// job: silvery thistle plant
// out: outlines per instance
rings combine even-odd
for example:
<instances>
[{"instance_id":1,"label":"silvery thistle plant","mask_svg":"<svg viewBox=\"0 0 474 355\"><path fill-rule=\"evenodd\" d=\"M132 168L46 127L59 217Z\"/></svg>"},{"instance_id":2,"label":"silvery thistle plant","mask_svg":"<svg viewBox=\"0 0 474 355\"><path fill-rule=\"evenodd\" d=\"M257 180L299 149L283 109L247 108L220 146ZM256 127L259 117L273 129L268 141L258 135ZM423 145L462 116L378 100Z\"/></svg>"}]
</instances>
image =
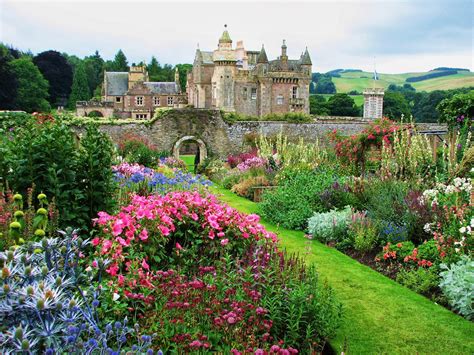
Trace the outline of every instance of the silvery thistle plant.
<instances>
[{"instance_id":1,"label":"silvery thistle plant","mask_svg":"<svg viewBox=\"0 0 474 355\"><path fill-rule=\"evenodd\" d=\"M83 257L82 250L90 243L77 236L77 230L68 229L60 232L63 238L45 238L39 242L27 244L12 250L0 252L1 281L0 294L0 347L3 353L42 353L53 354L57 353L104 354L121 354L131 336L136 336L136 344L131 348L134 353L143 353L151 343L151 337L146 335L138 336L138 327L127 327L127 319L107 325L102 331L96 310L99 305L100 288L91 286L86 291L83 285L92 285L92 279L98 279L100 284L101 273L108 262L97 262L98 270L97 274L83 268L79 260Z\"/></svg>"}]
</instances>

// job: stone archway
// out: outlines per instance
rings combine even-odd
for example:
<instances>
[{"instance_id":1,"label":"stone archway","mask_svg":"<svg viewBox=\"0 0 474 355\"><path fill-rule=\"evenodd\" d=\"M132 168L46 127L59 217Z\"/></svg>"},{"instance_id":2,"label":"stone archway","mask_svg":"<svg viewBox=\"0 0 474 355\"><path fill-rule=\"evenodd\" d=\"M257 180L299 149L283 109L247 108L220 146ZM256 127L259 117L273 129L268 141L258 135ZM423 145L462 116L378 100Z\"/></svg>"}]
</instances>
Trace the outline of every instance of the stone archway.
<instances>
[{"instance_id":1,"label":"stone archway","mask_svg":"<svg viewBox=\"0 0 474 355\"><path fill-rule=\"evenodd\" d=\"M182 144L183 143L189 141L195 142L198 144L199 148L199 156L200 160L198 161L203 162L207 157L207 148L205 143L200 139L194 136L185 136L181 138L174 144L173 149L173 156L177 159L179 159L180 148Z\"/></svg>"},{"instance_id":2,"label":"stone archway","mask_svg":"<svg viewBox=\"0 0 474 355\"><path fill-rule=\"evenodd\" d=\"M104 115L101 111L97 110L93 110L87 113L87 117L91 117L96 118L98 117L103 118L104 116Z\"/></svg>"}]
</instances>

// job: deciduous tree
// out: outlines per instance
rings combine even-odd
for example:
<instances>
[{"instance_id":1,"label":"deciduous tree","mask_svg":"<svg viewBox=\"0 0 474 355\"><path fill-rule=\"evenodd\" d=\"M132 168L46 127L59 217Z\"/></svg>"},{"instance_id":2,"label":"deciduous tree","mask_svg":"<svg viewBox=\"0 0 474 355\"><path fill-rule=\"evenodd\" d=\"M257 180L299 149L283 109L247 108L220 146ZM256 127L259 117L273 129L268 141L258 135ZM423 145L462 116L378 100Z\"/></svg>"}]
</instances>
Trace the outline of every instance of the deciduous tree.
<instances>
[{"instance_id":1,"label":"deciduous tree","mask_svg":"<svg viewBox=\"0 0 474 355\"><path fill-rule=\"evenodd\" d=\"M45 112L50 111L50 105L47 99L49 85L47 80L42 75L39 69L34 64L30 57L24 56L11 62L11 65L18 82L18 87L15 107L28 112L40 111Z\"/></svg>"}]
</instances>

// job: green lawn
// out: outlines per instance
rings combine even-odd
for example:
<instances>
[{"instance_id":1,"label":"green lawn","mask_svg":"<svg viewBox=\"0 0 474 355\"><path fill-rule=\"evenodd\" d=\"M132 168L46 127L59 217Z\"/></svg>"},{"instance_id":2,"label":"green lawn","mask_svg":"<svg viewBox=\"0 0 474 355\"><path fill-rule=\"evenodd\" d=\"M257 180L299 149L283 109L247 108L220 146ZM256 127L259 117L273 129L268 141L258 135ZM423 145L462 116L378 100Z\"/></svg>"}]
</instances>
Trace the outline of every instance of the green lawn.
<instances>
[{"instance_id":1,"label":"green lawn","mask_svg":"<svg viewBox=\"0 0 474 355\"><path fill-rule=\"evenodd\" d=\"M457 74L410 83L417 91L422 91L445 90L465 87L474 86L474 73L461 71ZM356 90L362 92L365 88L369 88L373 86L372 73L368 72L349 72L347 73L342 73L340 77L333 77L332 79L338 92L346 93L352 90ZM379 73L379 79L376 83L376 87L382 87L387 88L390 84L403 85L408 77L418 76L427 74L427 72L421 72L417 73L387 74Z\"/></svg>"},{"instance_id":2,"label":"green lawn","mask_svg":"<svg viewBox=\"0 0 474 355\"><path fill-rule=\"evenodd\" d=\"M194 172L194 167L195 155L180 155L180 159L184 161L187 166L189 172Z\"/></svg>"},{"instance_id":3,"label":"green lawn","mask_svg":"<svg viewBox=\"0 0 474 355\"><path fill-rule=\"evenodd\" d=\"M330 342L333 348L338 354L346 339L350 354L474 354L474 324L402 286L334 249L315 241L310 242L311 250L307 251L308 243L303 232L281 229L270 223L262 221L268 230L278 233L282 247L291 253L298 253L304 257L307 262L316 264L322 280L327 280L335 290L339 299L343 302L345 318L336 338ZM229 191L218 187L213 187L213 192L224 202L245 213L258 213L258 204L237 196Z\"/></svg>"}]
</instances>

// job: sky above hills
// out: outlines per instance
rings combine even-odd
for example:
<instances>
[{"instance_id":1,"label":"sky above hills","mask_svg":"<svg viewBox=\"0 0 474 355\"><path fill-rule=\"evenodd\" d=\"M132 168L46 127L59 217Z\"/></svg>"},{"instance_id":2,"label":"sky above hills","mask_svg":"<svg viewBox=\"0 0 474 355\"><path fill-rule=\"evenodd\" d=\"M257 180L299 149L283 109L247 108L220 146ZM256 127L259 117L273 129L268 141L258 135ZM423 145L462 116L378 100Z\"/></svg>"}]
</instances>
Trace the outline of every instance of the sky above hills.
<instances>
[{"instance_id":1,"label":"sky above hills","mask_svg":"<svg viewBox=\"0 0 474 355\"><path fill-rule=\"evenodd\" d=\"M270 60L280 55L282 39L286 39L290 58L298 58L307 45L313 62L313 71L323 72L338 68L355 68L372 71L375 61L378 72L393 73L424 71L441 66L461 67L473 70L473 2L469 0L414 0L410 1L372 0L318 1L224 1L205 2L199 1L141 1L85 0L81 1L59 0L0 0L0 41L23 50L29 49L34 53L52 49L82 57L91 54L97 49L105 59L112 58L120 47L131 63L150 59L154 54L161 63L192 63L197 45L203 50L214 50L226 23L233 42L243 39L246 49L259 50L263 43Z\"/></svg>"}]
</instances>

